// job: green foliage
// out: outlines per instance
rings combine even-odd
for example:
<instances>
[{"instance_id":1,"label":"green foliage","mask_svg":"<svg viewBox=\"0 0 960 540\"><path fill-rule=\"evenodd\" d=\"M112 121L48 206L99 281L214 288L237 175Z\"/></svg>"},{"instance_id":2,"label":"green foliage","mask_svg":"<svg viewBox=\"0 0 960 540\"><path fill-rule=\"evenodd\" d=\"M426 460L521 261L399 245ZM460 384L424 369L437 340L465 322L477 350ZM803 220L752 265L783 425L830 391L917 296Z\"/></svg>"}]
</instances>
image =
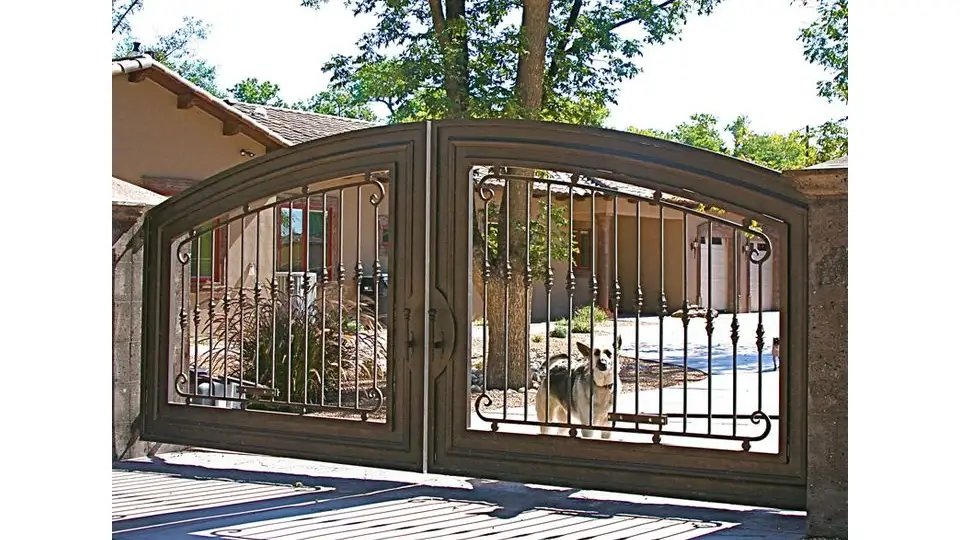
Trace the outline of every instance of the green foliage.
<instances>
[{"instance_id":1,"label":"green foliage","mask_svg":"<svg viewBox=\"0 0 960 540\"><path fill-rule=\"evenodd\" d=\"M322 371L326 402L336 401L337 389L355 388L355 369L359 372L361 388L371 380L376 365L378 380L382 384L385 361L386 333L367 304L361 306L359 320L355 301L346 300L338 306L336 293L328 291L326 305L321 305L319 292L316 302L308 304L302 301L302 293L296 291L292 297L280 286L272 298L268 284L264 284L260 300L256 302L252 289L245 289L242 298L237 291L232 291L232 307L227 317L220 315L201 329L199 336L206 339L212 330L214 347L199 356L199 366L210 366L213 374L223 373L226 360L228 376L239 377L241 364L244 379L277 388L280 400L302 401L305 383L310 403L320 403L320 380ZM343 316L343 342L339 340L338 323ZM379 340L374 343L373 330L376 326ZM357 347L361 364L355 366ZM287 393L288 376L291 390Z\"/></svg>"},{"instance_id":2,"label":"green foliage","mask_svg":"<svg viewBox=\"0 0 960 540\"><path fill-rule=\"evenodd\" d=\"M334 56L324 67L335 89L345 89L356 103L383 103L388 109L390 123L444 117L526 117L599 126L607 116L606 105L616 101L617 84L636 75L639 70L633 63L644 47L666 42L678 36L690 13L708 14L720 0L679 0L671 2L608 0L586 3L581 0L562 0L551 3L547 21L529 21L529 29L546 22L547 36L542 88L520 88L519 63L528 46L522 42L523 30L518 24L534 7L510 0L486 0L468 3L463 0L435 3L410 0L379 2L368 0L346 0L356 14L374 15L378 23L358 40L359 54ZM540 110L523 112L519 102L522 92L543 94ZM636 39L624 37L617 30L628 25L637 25L643 30ZM300 0L303 6L319 10L327 0Z\"/></svg>"},{"instance_id":3,"label":"green foliage","mask_svg":"<svg viewBox=\"0 0 960 540\"><path fill-rule=\"evenodd\" d=\"M112 34L128 34L130 31L130 25L129 20L133 15L142 10L143 6L142 0L112 0Z\"/></svg>"},{"instance_id":4,"label":"green foliage","mask_svg":"<svg viewBox=\"0 0 960 540\"><path fill-rule=\"evenodd\" d=\"M809 62L823 67L834 75L831 79L818 82L818 94L830 101L837 100L848 103L848 11L847 0L819 0L817 9L818 19L800 32L799 40L804 44L804 56ZM807 5L808 0L801 0L803 5Z\"/></svg>"},{"instance_id":5,"label":"green foliage","mask_svg":"<svg viewBox=\"0 0 960 540\"><path fill-rule=\"evenodd\" d=\"M567 319L559 319L551 324L552 326L549 332L550 337L555 338L566 338L568 334L567 331Z\"/></svg>"},{"instance_id":6,"label":"green foliage","mask_svg":"<svg viewBox=\"0 0 960 540\"><path fill-rule=\"evenodd\" d=\"M695 114L691 116L692 122L681 124L668 132L630 127L627 131L682 143L730 155L734 157L779 170L798 169L840 157L847 153L847 130L844 120L828 122L812 128L792 131L786 134L774 133L758 133L751 130L749 118L741 115L726 126L725 130L733 139L732 149L728 147L721 137L717 124L718 120L715 116L704 114Z\"/></svg>"},{"instance_id":7,"label":"green foliage","mask_svg":"<svg viewBox=\"0 0 960 540\"><path fill-rule=\"evenodd\" d=\"M170 33L157 36L153 41L141 47L141 51L149 52L154 59L199 87L221 99L226 96L217 86L217 68L197 56L194 47L196 43L206 39L211 29L210 25L202 20L194 17L183 17L181 26ZM130 2L113 1L113 20L115 25L120 21L114 34L114 57L123 57L133 52L133 38L130 34L130 20L132 15L142 9L142 1L123 17Z\"/></svg>"},{"instance_id":8,"label":"green foliage","mask_svg":"<svg viewBox=\"0 0 960 540\"><path fill-rule=\"evenodd\" d=\"M640 134L669 140L721 153L727 153L726 146L717 127L718 118L708 114L698 113L691 115L690 122L681 123L669 132L645 129L641 130L634 127L628 127L627 131Z\"/></svg>"},{"instance_id":9,"label":"green foliage","mask_svg":"<svg viewBox=\"0 0 960 540\"><path fill-rule=\"evenodd\" d=\"M535 343L540 343L544 341L544 335L542 334L535 334L531 336L531 341Z\"/></svg>"},{"instance_id":10,"label":"green foliage","mask_svg":"<svg viewBox=\"0 0 960 540\"><path fill-rule=\"evenodd\" d=\"M574 333L590 333L591 329L590 319L591 315L591 306L582 306L575 310L572 318L571 331ZM593 306L594 326L606 322L609 318L605 310L595 305Z\"/></svg>"},{"instance_id":11,"label":"green foliage","mask_svg":"<svg viewBox=\"0 0 960 540\"><path fill-rule=\"evenodd\" d=\"M278 85L268 80L261 81L257 78L253 77L247 77L228 89L228 92L239 102L280 107L287 106L279 96L280 89Z\"/></svg>"},{"instance_id":12,"label":"green foliage","mask_svg":"<svg viewBox=\"0 0 960 540\"><path fill-rule=\"evenodd\" d=\"M334 89L319 92L306 101L299 101L293 104L290 108L324 114L374 122L378 120L377 116L367 104L358 102L345 90Z\"/></svg>"},{"instance_id":13,"label":"green foliage","mask_svg":"<svg viewBox=\"0 0 960 540\"><path fill-rule=\"evenodd\" d=\"M535 219L530 220L530 238L529 255L533 279L543 281L547 274L547 210L545 201L541 200L537 202L539 209ZM565 232L568 222L566 209L558 205L553 205L550 213L551 237L550 254L553 262L569 262L568 247L569 238ZM500 214L500 205L491 201L488 205L490 224L485 235L487 242L490 268L497 269L503 264L503 254L499 248L500 227L495 222ZM511 242L514 246L512 261L525 261L526 232L527 228L525 215L510 216L511 228ZM480 237L475 240L475 245L482 251L484 216L482 207L475 218ZM575 239L572 254L579 254L579 248ZM523 268L514 267L513 272L523 272Z\"/></svg>"}]
</instances>

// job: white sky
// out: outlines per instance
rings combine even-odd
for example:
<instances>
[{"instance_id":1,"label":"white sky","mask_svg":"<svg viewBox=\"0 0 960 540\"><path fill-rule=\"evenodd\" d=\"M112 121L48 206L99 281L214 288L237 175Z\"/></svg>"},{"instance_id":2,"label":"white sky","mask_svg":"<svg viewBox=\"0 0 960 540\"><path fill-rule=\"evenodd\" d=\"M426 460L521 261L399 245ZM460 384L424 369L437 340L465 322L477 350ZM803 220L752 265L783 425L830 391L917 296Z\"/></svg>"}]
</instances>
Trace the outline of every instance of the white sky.
<instances>
[{"instance_id":1,"label":"white sky","mask_svg":"<svg viewBox=\"0 0 960 540\"><path fill-rule=\"evenodd\" d=\"M643 57L636 60L643 71L636 78L622 83L618 105L611 106L607 127L623 129L631 125L646 128L669 129L698 111L718 115L722 126L740 114L749 115L754 131L789 131L845 115L845 106L830 103L816 95L816 82L826 76L823 70L806 62L797 35L817 15L812 7L792 6L790 0L724 0L711 16L690 18L679 40L645 48ZM300 7L300 0L146 0L144 9L130 20L134 37L146 42L177 27L184 16L198 17L213 25L208 39L198 44L197 53L218 67L219 85L225 88L246 77L269 79L281 87L281 97L289 102L304 99L325 88L329 78L319 68L332 54L350 54L359 35L373 25L372 17L355 18L340 0L332 0L319 11Z\"/></svg>"}]
</instances>

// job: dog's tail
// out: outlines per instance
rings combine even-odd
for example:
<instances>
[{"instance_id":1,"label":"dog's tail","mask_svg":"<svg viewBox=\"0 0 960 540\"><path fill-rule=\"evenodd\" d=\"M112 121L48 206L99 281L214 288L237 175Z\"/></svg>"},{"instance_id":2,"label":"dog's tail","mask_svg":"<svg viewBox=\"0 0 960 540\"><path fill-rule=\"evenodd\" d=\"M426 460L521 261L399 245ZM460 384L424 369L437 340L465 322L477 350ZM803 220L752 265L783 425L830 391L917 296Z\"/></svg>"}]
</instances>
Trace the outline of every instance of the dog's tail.
<instances>
[{"instance_id":1,"label":"dog's tail","mask_svg":"<svg viewBox=\"0 0 960 540\"><path fill-rule=\"evenodd\" d=\"M567 361L569 357L566 353L559 353L550 357L547 362L548 370L552 370L556 367L560 367L567 368Z\"/></svg>"}]
</instances>

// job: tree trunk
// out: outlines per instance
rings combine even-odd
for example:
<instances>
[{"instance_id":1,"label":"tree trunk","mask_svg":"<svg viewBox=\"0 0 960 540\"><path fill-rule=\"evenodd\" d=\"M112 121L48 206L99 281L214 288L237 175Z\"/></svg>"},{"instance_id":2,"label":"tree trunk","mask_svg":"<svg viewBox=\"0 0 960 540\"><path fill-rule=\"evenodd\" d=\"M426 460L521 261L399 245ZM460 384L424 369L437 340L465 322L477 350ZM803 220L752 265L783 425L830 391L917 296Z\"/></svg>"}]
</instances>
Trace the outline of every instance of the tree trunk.
<instances>
[{"instance_id":1,"label":"tree trunk","mask_svg":"<svg viewBox=\"0 0 960 540\"><path fill-rule=\"evenodd\" d=\"M509 201L501 200L499 220L501 239L494 267L488 285L487 311L488 347L486 362L486 387L494 389L512 388L518 389L527 385L526 374L527 370L526 357L528 326L533 294L525 294L525 252L526 238L524 234L516 234L512 224L526 219L527 180L513 180L505 183ZM549 23L550 0L524 0L521 27L522 51L519 58L515 94L518 117L539 120L544 76L547 39ZM533 176L533 171L510 168L507 174ZM511 268L508 273L502 265L505 257L509 259ZM505 232L510 229L509 243L505 241Z\"/></svg>"},{"instance_id":2,"label":"tree trunk","mask_svg":"<svg viewBox=\"0 0 960 540\"><path fill-rule=\"evenodd\" d=\"M532 303L532 294L526 294L527 305L524 301L524 286L522 272L514 272L509 281L499 275L488 284L487 317L488 346L485 369L486 377L486 388L491 389L504 389L504 380L510 389L518 389L527 386L527 335L529 311L524 308ZM505 312L505 292L507 295Z\"/></svg>"}]
</instances>

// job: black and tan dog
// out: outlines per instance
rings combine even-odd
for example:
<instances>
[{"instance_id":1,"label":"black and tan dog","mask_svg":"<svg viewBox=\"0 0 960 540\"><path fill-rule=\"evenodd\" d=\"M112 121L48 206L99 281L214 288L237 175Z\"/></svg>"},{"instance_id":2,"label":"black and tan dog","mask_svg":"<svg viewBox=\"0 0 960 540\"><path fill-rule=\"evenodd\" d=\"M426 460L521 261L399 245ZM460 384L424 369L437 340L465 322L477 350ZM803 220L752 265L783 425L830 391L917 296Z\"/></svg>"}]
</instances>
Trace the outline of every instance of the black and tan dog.
<instances>
[{"instance_id":1,"label":"black and tan dog","mask_svg":"<svg viewBox=\"0 0 960 540\"><path fill-rule=\"evenodd\" d=\"M571 423L590 426L591 394L593 399L593 426L610 426L609 415L616 397L614 393L614 381L619 382L613 363L614 347L612 340L595 340L592 355L589 345L579 342L575 345L583 358L573 362L568 370L568 356L562 353L550 357L545 381L541 381L535 400L538 422L551 422L566 423L569 410ZM581 431L585 437L592 437L595 430L587 428ZM553 429L549 426L541 426L541 434L550 434ZM612 433L603 429L600 436L607 440ZM619 335L615 345L618 352L622 344L622 339ZM557 429L556 433L565 433L566 429Z\"/></svg>"}]
</instances>

